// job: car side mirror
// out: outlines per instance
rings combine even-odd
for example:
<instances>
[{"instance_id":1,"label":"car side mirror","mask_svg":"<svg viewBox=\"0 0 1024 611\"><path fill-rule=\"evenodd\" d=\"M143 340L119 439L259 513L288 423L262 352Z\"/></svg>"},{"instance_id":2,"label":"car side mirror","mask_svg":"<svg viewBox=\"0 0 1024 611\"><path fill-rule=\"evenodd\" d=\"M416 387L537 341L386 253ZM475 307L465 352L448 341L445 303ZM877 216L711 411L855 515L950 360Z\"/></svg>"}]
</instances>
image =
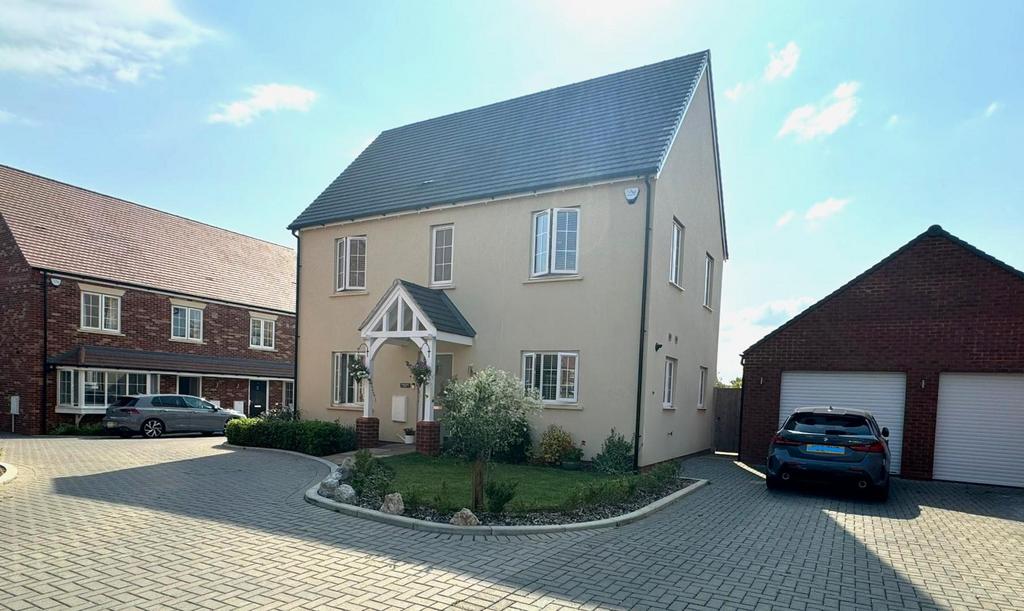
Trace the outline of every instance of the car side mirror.
<instances>
[{"instance_id":1,"label":"car side mirror","mask_svg":"<svg viewBox=\"0 0 1024 611\"><path fill-rule=\"evenodd\" d=\"M889 434L889 430L886 426L881 429L881 433L883 437L888 438L890 433Z\"/></svg>"}]
</instances>

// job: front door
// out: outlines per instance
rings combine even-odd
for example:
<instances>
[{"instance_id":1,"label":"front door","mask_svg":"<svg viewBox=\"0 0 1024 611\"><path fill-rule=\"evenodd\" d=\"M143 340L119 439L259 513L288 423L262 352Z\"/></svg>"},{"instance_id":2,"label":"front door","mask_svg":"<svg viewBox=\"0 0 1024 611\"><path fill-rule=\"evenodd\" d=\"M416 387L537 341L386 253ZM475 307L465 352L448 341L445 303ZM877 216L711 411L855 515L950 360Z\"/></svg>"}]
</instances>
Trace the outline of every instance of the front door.
<instances>
[{"instance_id":1,"label":"front door","mask_svg":"<svg viewBox=\"0 0 1024 611\"><path fill-rule=\"evenodd\" d=\"M268 384L266 380L250 380L249 385L249 406L248 415L251 417L257 417L267 410L267 406L268 394L267 396Z\"/></svg>"}]
</instances>

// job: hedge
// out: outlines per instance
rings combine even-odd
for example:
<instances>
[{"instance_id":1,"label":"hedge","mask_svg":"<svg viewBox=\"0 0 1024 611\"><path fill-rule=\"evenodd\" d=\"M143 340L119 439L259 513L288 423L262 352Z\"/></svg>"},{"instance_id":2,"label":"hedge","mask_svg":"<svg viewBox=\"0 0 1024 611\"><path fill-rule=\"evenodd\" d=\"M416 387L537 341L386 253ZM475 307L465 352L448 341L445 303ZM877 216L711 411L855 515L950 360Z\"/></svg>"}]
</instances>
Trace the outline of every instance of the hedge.
<instances>
[{"instance_id":1,"label":"hedge","mask_svg":"<svg viewBox=\"0 0 1024 611\"><path fill-rule=\"evenodd\" d=\"M356 434L354 428L335 423L312 420L290 421L270 420L258 418L233 419L227 423L225 430L228 443L241 446L273 448L295 451L317 456L323 456L356 449Z\"/></svg>"}]
</instances>

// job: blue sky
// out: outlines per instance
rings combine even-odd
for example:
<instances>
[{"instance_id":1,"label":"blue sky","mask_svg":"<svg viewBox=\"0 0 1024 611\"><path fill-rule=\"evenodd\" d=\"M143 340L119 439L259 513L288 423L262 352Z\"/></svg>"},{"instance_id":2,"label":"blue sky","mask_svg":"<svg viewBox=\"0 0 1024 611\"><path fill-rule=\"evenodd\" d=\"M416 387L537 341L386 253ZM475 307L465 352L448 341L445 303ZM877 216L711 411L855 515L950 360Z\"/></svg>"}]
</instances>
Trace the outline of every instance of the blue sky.
<instances>
[{"instance_id":1,"label":"blue sky","mask_svg":"<svg viewBox=\"0 0 1024 611\"><path fill-rule=\"evenodd\" d=\"M731 258L725 272L719 373L727 379L740 373L738 353L776 326L935 223L1018 268L1024 268L1024 183L1020 145L1024 138L1024 2L824 3L608 2L221 2L108 0L76 2L7 0L0 5L0 162L288 245L293 241L284 228L382 129L708 48L712 51Z\"/></svg>"}]
</instances>

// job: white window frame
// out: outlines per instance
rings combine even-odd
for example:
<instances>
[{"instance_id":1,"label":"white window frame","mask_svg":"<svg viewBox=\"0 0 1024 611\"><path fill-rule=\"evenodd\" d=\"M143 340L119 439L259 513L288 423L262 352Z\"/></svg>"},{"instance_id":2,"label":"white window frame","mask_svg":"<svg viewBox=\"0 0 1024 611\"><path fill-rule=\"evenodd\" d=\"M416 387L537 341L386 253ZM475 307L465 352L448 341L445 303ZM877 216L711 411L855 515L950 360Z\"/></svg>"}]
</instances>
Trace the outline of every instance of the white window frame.
<instances>
[{"instance_id":1,"label":"white window frame","mask_svg":"<svg viewBox=\"0 0 1024 611\"><path fill-rule=\"evenodd\" d=\"M195 308L183 305L172 304L171 309L171 339L174 340L198 342L202 342L204 334L204 310L201 308ZM181 309L185 310L185 336L175 335L174 322L174 314L176 309ZM195 315L198 315L199 321L199 337L191 337L190 334L192 327L192 322Z\"/></svg>"},{"instance_id":2,"label":"white window frame","mask_svg":"<svg viewBox=\"0 0 1024 611\"><path fill-rule=\"evenodd\" d=\"M332 392L331 403L335 406L362 406L365 398L364 395L365 390L362 382L357 381L355 385L355 397L349 397L344 395L348 393L348 387L346 384L345 394L341 393L340 383L341 379L339 374L342 363L348 360L344 357L350 357L354 356L365 359L366 357L365 353L357 351L339 351L332 353ZM345 365L347 372L347 361ZM353 399L347 402L346 399Z\"/></svg>"},{"instance_id":3,"label":"white window frame","mask_svg":"<svg viewBox=\"0 0 1024 611\"><path fill-rule=\"evenodd\" d=\"M132 370L109 370L58 368L58 390L57 401L59 407L90 408L97 408L109 406L117 397L130 395L130 382L127 376L135 375L145 377L145 387L142 393L134 394L152 394L159 389L153 388L154 377L147 372ZM100 374L103 397L105 402L101 404L85 403L85 388L87 373ZM108 392L109 380L110 375L126 375L125 395L112 395ZM72 403L61 402L61 378L66 374L71 375L74 395Z\"/></svg>"},{"instance_id":4,"label":"white window frame","mask_svg":"<svg viewBox=\"0 0 1024 611\"><path fill-rule=\"evenodd\" d=\"M534 386L535 379L533 374L537 361L545 356L556 356L556 362L555 399L541 399L542 403L554 405L558 404L567 405L576 405L579 401L579 383L580 359L578 351L526 351L521 354L521 378L526 388L535 388L540 394L540 388ZM562 364L563 357L573 357L575 365L572 388L573 392L572 397L561 397L563 369ZM527 367L528 360L531 364L528 371ZM527 379L527 371L531 373Z\"/></svg>"},{"instance_id":5,"label":"white window frame","mask_svg":"<svg viewBox=\"0 0 1024 611\"><path fill-rule=\"evenodd\" d=\"M438 225L431 228L431 253L430 260L431 264L430 275L431 280L430 284L434 286L449 286L453 284L454 276L454 223L448 223L450 224ZM446 279L438 279L436 275L437 271L437 236L439 232L449 230L451 233L451 242L450 246L451 260L448 267L450 276Z\"/></svg>"},{"instance_id":6,"label":"white window frame","mask_svg":"<svg viewBox=\"0 0 1024 611\"><path fill-rule=\"evenodd\" d=\"M249 346L252 349L265 350L274 350L276 341L276 320L267 318L253 316L250 318L249 341ZM259 336L259 343L253 343L253 327L254 323L258 323L260 329ZM266 342L268 335L270 339L269 344ZM269 334L268 333L268 325L269 327Z\"/></svg>"},{"instance_id":7,"label":"white window frame","mask_svg":"<svg viewBox=\"0 0 1024 611\"><path fill-rule=\"evenodd\" d=\"M679 288L682 289L682 276L683 248L685 237L685 226L680 223L677 219L673 219L670 254L669 282Z\"/></svg>"},{"instance_id":8,"label":"white window frame","mask_svg":"<svg viewBox=\"0 0 1024 611\"><path fill-rule=\"evenodd\" d=\"M705 409L705 399L707 387L708 372L708 368L703 366L699 366L698 397L697 405L698 409Z\"/></svg>"},{"instance_id":9,"label":"white window frame","mask_svg":"<svg viewBox=\"0 0 1024 611\"><path fill-rule=\"evenodd\" d=\"M531 277L536 277L552 275L574 275L579 273L579 266L581 238L581 211L579 207L570 207L568 208L552 208L534 212L531 218L531 226L530 263ZM574 253L574 267L556 268L557 218L560 213L571 213L576 215L576 241ZM542 268L538 268L537 261L538 250L537 221L541 217L547 217L546 255L544 259Z\"/></svg>"},{"instance_id":10,"label":"white window frame","mask_svg":"<svg viewBox=\"0 0 1024 611\"><path fill-rule=\"evenodd\" d=\"M121 297L102 293L90 291L82 291L80 299L80 328L84 330L112 333L120 333L121 329ZM98 298L98 326L91 326L86 324L85 309L85 304L86 296L93 296ZM117 305L115 307L117 323L116 327L107 326L106 307L108 301L112 301Z\"/></svg>"},{"instance_id":11,"label":"white window frame","mask_svg":"<svg viewBox=\"0 0 1024 611\"><path fill-rule=\"evenodd\" d=\"M342 238L338 238L335 242L335 291L340 292L352 290L366 290L366 265L368 256L366 236L349 236ZM363 242L363 284L357 285L352 283L350 269L351 246L352 242Z\"/></svg>"},{"instance_id":12,"label":"white window frame","mask_svg":"<svg viewBox=\"0 0 1024 611\"><path fill-rule=\"evenodd\" d=\"M282 384L282 400L281 404L285 409L290 410L294 409L294 381L285 380ZM289 384L292 388L292 402L289 406L288 399L288 390Z\"/></svg>"},{"instance_id":13,"label":"white window frame","mask_svg":"<svg viewBox=\"0 0 1024 611\"><path fill-rule=\"evenodd\" d=\"M677 359L670 357L666 357L663 376L663 397L662 404L664 409L674 409L674 390L676 382L678 367Z\"/></svg>"},{"instance_id":14,"label":"white window frame","mask_svg":"<svg viewBox=\"0 0 1024 611\"><path fill-rule=\"evenodd\" d=\"M715 259L710 253L706 253L705 268L705 275L704 290L703 305L710 310L713 308L713 291L714 285Z\"/></svg>"}]
</instances>

